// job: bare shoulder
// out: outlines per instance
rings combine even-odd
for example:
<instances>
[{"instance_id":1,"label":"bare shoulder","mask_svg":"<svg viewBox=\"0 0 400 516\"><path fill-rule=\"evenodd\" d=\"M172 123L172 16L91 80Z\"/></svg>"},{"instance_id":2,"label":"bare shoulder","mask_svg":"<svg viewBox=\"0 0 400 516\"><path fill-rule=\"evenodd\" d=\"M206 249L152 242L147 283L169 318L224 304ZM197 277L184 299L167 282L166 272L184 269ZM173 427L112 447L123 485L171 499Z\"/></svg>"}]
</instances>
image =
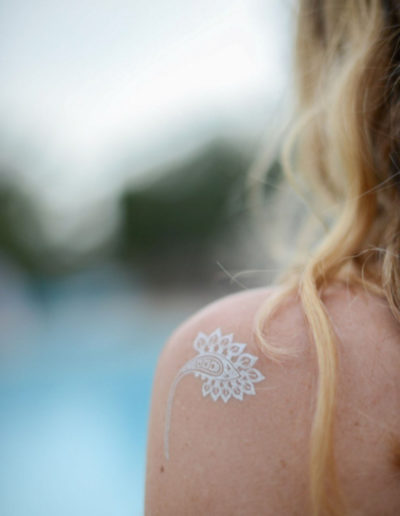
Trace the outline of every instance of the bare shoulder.
<instances>
[{"instance_id":1,"label":"bare shoulder","mask_svg":"<svg viewBox=\"0 0 400 516\"><path fill-rule=\"evenodd\" d=\"M341 286L330 289L322 297L335 330L339 338L337 410L337 434L336 451L343 483L347 486L348 496L361 515L385 514L390 515L400 514L399 476L400 472L400 326L390 310L386 300L368 292L361 287L346 288Z\"/></svg>"},{"instance_id":2,"label":"bare shoulder","mask_svg":"<svg viewBox=\"0 0 400 516\"><path fill-rule=\"evenodd\" d=\"M247 351L252 350L260 354L260 350L254 340L253 332L255 315L264 302L278 291L279 287L270 287L247 290L221 298L209 304L182 323L174 332L169 339L164 348L161 360L167 355L173 355L174 359L181 353L185 354L188 349L193 353L193 338L199 332L210 333L219 328L222 333L234 333L234 338L246 341ZM290 296L283 304L278 317L273 318L268 337L273 338L279 333L281 343L285 334L290 340L294 336L299 337L304 329L304 316L299 301L294 296ZM286 326L290 320L290 330Z\"/></svg>"},{"instance_id":3,"label":"bare shoulder","mask_svg":"<svg viewBox=\"0 0 400 516\"><path fill-rule=\"evenodd\" d=\"M358 285L350 288L340 285L329 289L323 294L322 299L327 309L328 314L338 338L339 354L339 369L341 385L349 394L358 391L358 396L369 404L372 396L385 393L387 382L391 382L394 389L399 387L399 382L394 380L398 377L400 365L400 325L393 315L386 300L371 293ZM352 396L343 397L343 401L352 402Z\"/></svg>"},{"instance_id":4,"label":"bare shoulder","mask_svg":"<svg viewBox=\"0 0 400 516\"><path fill-rule=\"evenodd\" d=\"M148 439L146 489L146 516L186 514L222 516L299 515L308 514L308 474L309 442L318 382L318 373L314 346L310 340L301 304L297 296L290 296L271 321L267 335L277 345L295 345L302 351L295 358L279 365L269 360L259 348L253 336L254 316L264 301L276 292L276 287L249 291L226 297L207 306L182 324L168 340L160 357L154 381ZM400 330L385 301L359 288L336 286L324 292L322 299L339 339L338 393L336 443L339 472L347 494L360 515L397 514L400 509L398 490L400 454L389 447L400 440L400 383L398 377L400 365Z\"/></svg>"},{"instance_id":5,"label":"bare shoulder","mask_svg":"<svg viewBox=\"0 0 400 516\"><path fill-rule=\"evenodd\" d=\"M274 288L252 290L229 296L209 305L183 323L172 335L161 354L155 376L148 439L146 494L146 514L150 516L183 514L252 515L285 514L305 514L307 445L312 415L312 391L315 384L315 368L308 359L307 340L303 316L296 301L290 302L271 327L272 336L283 343L296 339L304 343L304 356L283 366L271 362L260 350L253 336L254 316L266 298L274 293ZM286 489L276 489L280 485Z\"/></svg>"}]
</instances>

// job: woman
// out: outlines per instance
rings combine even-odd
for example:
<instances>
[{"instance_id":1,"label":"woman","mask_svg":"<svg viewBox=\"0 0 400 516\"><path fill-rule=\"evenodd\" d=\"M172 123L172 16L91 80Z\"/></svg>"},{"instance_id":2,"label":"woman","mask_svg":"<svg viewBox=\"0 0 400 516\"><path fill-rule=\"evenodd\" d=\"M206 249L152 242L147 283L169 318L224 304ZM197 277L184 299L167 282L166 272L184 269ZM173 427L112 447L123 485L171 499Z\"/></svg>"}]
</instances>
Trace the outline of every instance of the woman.
<instances>
[{"instance_id":1,"label":"woman","mask_svg":"<svg viewBox=\"0 0 400 516\"><path fill-rule=\"evenodd\" d=\"M178 328L162 351L155 378L148 441L146 497L146 515L237 515L250 516L333 515L391 516L400 515L400 172L400 4L395 0L299 0L295 60L298 102L293 124L283 146L282 164L290 180L294 179L294 170L305 178L304 184L313 192L312 208L325 219L326 232L303 258L299 258L269 287L229 296L206 307Z\"/></svg>"}]
</instances>

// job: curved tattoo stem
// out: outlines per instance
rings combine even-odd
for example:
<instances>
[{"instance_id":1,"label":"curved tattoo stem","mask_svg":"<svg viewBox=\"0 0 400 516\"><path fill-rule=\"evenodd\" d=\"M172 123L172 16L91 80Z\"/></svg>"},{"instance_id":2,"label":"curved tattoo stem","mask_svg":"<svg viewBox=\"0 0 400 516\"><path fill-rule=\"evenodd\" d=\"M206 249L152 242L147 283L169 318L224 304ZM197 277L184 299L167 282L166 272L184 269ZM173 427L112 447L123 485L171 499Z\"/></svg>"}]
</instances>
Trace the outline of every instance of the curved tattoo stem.
<instances>
[{"instance_id":1,"label":"curved tattoo stem","mask_svg":"<svg viewBox=\"0 0 400 516\"><path fill-rule=\"evenodd\" d=\"M185 365L179 372L175 378L170 388L167 403L166 413L165 420L164 445L164 453L167 460L169 459L169 435L170 423L171 419L172 403L173 399L177 385L181 379L192 371L188 370L185 370Z\"/></svg>"},{"instance_id":2,"label":"curved tattoo stem","mask_svg":"<svg viewBox=\"0 0 400 516\"><path fill-rule=\"evenodd\" d=\"M265 379L259 370L253 367L258 358L244 351L246 344L233 342L233 334L223 335L218 327L210 336L200 332L193 343L194 349L198 352L195 356L187 361L178 372L172 384L168 395L165 420L164 445L164 452L166 459L169 459L169 436L173 398L178 383L186 374L193 374L203 380L202 391L203 397L210 396L214 402L221 398L225 404L231 397L242 402L244 395L256 395L254 384Z\"/></svg>"}]
</instances>

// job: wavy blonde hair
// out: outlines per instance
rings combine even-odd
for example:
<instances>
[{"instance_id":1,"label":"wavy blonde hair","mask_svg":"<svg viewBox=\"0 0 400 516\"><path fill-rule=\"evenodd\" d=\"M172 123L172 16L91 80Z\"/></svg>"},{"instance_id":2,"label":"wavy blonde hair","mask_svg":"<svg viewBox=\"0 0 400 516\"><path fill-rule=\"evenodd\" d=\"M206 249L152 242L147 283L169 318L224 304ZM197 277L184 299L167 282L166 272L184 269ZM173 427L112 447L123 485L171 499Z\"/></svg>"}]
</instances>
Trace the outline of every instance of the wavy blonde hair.
<instances>
[{"instance_id":1,"label":"wavy blonde hair","mask_svg":"<svg viewBox=\"0 0 400 516\"><path fill-rule=\"evenodd\" d=\"M337 479L333 441L337 367L337 339L321 297L322 290L333 281L361 285L379 296L386 298L395 318L400 322L400 268L399 259L400 235L400 4L393 0L300 0L298 4L294 70L296 98L293 121L282 145L280 157L283 169L289 181L311 204L312 210L324 227L324 234L314 243L311 251L304 255L298 254L296 260L273 282L280 285L276 295L268 299L258 314L256 333L262 348L270 358L279 361L292 354L293 350L274 346L265 338L266 324L285 298L296 292L299 296L316 349L319 372L317 399L311 434L310 483L312 515L342 516L349 513Z\"/></svg>"}]
</instances>

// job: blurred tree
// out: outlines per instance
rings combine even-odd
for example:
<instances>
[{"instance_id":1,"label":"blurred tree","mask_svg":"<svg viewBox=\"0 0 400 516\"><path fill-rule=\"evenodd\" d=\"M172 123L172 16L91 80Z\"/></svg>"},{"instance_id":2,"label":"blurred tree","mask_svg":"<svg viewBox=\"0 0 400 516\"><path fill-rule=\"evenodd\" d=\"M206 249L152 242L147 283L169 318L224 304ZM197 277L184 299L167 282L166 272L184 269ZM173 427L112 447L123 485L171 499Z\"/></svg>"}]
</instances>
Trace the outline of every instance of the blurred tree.
<instances>
[{"instance_id":1,"label":"blurred tree","mask_svg":"<svg viewBox=\"0 0 400 516\"><path fill-rule=\"evenodd\" d=\"M244 216L246 172L251 162L251 154L238 144L219 140L211 143L186 159L168 166L153 182L144 187L133 189L124 193L120 199L121 217L121 255L131 263L143 269L149 279L158 282L181 281L201 282L215 272L216 264L210 257L215 246L223 242L232 250L237 222ZM279 174L274 168L272 176L272 181L277 181Z\"/></svg>"},{"instance_id":2,"label":"blurred tree","mask_svg":"<svg viewBox=\"0 0 400 516\"><path fill-rule=\"evenodd\" d=\"M39 220L39 210L32 197L21 188L9 183L3 182L0 186L0 250L5 257L30 273L36 273L46 269L46 261L44 258L45 246L45 238Z\"/></svg>"},{"instance_id":3,"label":"blurred tree","mask_svg":"<svg viewBox=\"0 0 400 516\"><path fill-rule=\"evenodd\" d=\"M99 218L97 211L102 206L92 206L88 208L86 224L82 221L79 231L61 246L50 241L42 223L52 214L37 201L27 186L14 180L12 172L0 174L5 178L0 182L0 254L30 274L39 277L65 274L118 258L154 283L175 285L179 281L189 286L197 282L213 281L218 270L217 261L226 262L230 265L240 258L240 243L238 246L238 231L248 233L246 194L247 173L255 152L241 143L221 139L214 141L187 157L152 171L145 186L128 188L117 200L120 216L117 236L113 234L82 251L77 242L87 241L87 235L91 234ZM280 166L275 163L268 172L267 180L264 184L267 197L281 177Z\"/></svg>"}]
</instances>

